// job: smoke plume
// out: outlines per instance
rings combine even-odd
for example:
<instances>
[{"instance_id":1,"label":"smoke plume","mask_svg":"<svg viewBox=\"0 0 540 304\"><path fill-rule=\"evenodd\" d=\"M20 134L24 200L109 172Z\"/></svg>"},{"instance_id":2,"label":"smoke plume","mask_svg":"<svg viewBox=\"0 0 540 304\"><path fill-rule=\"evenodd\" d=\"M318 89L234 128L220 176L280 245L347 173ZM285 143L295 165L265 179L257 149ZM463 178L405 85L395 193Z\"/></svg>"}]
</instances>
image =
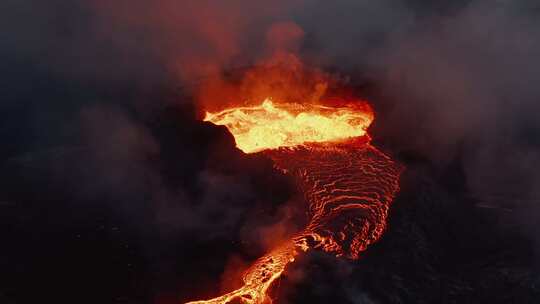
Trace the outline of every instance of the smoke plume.
<instances>
[{"instance_id":1,"label":"smoke plume","mask_svg":"<svg viewBox=\"0 0 540 304\"><path fill-rule=\"evenodd\" d=\"M218 278L228 257L220 257L219 251L255 258L269 240L256 240L268 234L266 227L279 227L284 236L292 229L286 220L292 211L282 206L293 196L288 180L273 171L269 160L241 155L227 131L196 121L200 108L222 106L239 98L257 98L284 81L318 84L297 92L281 86L282 98L308 95L315 100L326 91L325 80L348 75L348 85L361 87L378 114L370 134L396 154L411 153L427 160L441 176L456 164L463 173L462 186L479 208L490 208L509 214L500 225L517 229L540 248L536 227L540 212L540 119L540 58L540 6L534 1L473 0L447 1L397 0L319 0L269 1L168 0L74 1L4 0L0 5L0 66L2 71L0 93L3 181L8 187L0 191L0 210L6 222L42 247L48 247L34 232L57 236L56 245L72 242L60 225L43 231L29 228L29 221L43 227L63 221L71 211L76 219L66 224L74 230L86 225L90 242L102 225L108 228L124 225L131 235L112 233L115 244L136 239L128 245L143 249L137 258L156 282L192 282L183 288L180 298L208 291L203 288L212 285L207 277L189 278L173 270L199 268L205 276ZM153 302L161 290L179 290L179 286L153 286L147 294L137 296ZM83 249L61 247L49 256L77 256ZM289 66L291 74L267 73L266 67L277 64ZM14 269L13 282L25 285L26 269ZM346 290L361 302L372 303L371 296L352 289ZM27 252L35 249L18 243L7 254L15 260L19 248ZM208 249L207 257L190 256L199 246ZM257 249L247 252L237 241L254 243ZM139 289L144 282L130 282L122 291ZM263 86L253 89L252 79L267 79ZM84 287L73 286L74 294L90 294ZM105 218L94 209L111 211L113 219ZM34 260L37 266L53 271L44 260ZM5 294L24 294L15 287L7 287ZM57 296L62 293L43 286L44 292ZM118 249L120 253L132 258L131 249ZM48 276L35 276L36 287ZM189 262L200 258L201 262L191 266ZM63 274L67 278L76 275L70 271ZM113 277L122 281L124 272ZM102 278L101 272L90 278Z\"/></svg>"}]
</instances>

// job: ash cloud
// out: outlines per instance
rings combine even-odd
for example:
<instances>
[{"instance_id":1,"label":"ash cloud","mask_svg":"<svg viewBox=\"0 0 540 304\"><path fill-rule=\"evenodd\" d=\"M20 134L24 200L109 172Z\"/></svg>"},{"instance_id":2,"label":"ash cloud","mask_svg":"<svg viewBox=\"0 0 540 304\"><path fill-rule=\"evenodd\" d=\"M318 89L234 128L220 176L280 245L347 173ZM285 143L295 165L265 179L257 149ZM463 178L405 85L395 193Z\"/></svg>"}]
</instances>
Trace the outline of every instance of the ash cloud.
<instances>
[{"instance_id":1,"label":"ash cloud","mask_svg":"<svg viewBox=\"0 0 540 304\"><path fill-rule=\"evenodd\" d=\"M265 244L246 232L255 229L260 222L246 220L256 217L266 225L272 225L277 208L291 193L289 182L274 171L270 160L242 155L226 130L197 121L191 87L203 77L214 76L229 66L250 64L268 48L296 47L289 38L280 36L284 28L277 27L265 43L267 29L292 5L290 1L253 2L249 1L80 1L31 1L5 1L0 4L0 22L5 29L0 42L3 76L0 132L3 139L1 182L5 187L0 192L5 239L14 244L6 251L5 273L0 280L0 295L18 303L35 302L37 296L62 302L88 294L81 302L127 301L131 303L155 303L172 296L176 302L207 292L209 286L216 286L229 255L259 256ZM39 256L33 255L34 246L50 249ZM244 233L251 245L241 244ZM293 38L302 32L289 32ZM89 260L81 266L81 259Z\"/></svg>"},{"instance_id":2,"label":"ash cloud","mask_svg":"<svg viewBox=\"0 0 540 304\"><path fill-rule=\"evenodd\" d=\"M264 41L266 32L274 22L289 21L288 13L291 8L297 7L300 1L252 1L238 0L225 2L212 0L196 1L175 1L169 0L157 2L145 0L125 1L73 1L68 3L56 0L45 3L33 0L20 2L10 0L2 3L2 26L9 30L4 32L0 48L6 61L18 60L34 65L56 76L88 82L97 82L102 85L121 85L132 84L143 86L179 85L181 81L187 82L214 75L224 68L235 64L248 65L268 47Z\"/></svg>"},{"instance_id":3,"label":"ash cloud","mask_svg":"<svg viewBox=\"0 0 540 304\"><path fill-rule=\"evenodd\" d=\"M396 134L397 140L402 147L410 147L425 154L439 166L447 166L454 158L459 158L465 174L466 187L483 205L512 209L515 216L514 220L524 228L531 219L524 218L521 214L540 215L538 191L538 174L535 163L540 154L540 147L537 139L540 128L538 117L540 91L535 84L540 78L540 62L535 56L540 50L538 7L527 1L503 2L474 1L436 21L423 21L409 33L399 35L390 40L379 61L385 72L382 88L385 94L390 94L395 102L385 122L392 125L388 135ZM525 232L532 238L537 238L535 233L526 228Z\"/></svg>"},{"instance_id":4,"label":"ash cloud","mask_svg":"<svg viewBox=\"0 0 540 304\"><path fill-rule=\"evenodd\" d=\"M306 51L317 62L346 70L357 78L375 83L376 89L368 93L378 114L371 133L378 142L405 152L423 156L435 169L435 179L441 181L450 179L449 190L455 198L454 208L460 208L462 212L473 212L481 223L485 223L485 213L493 223L493 235L497 235L499 228L516 240L521 236L534 244L536 262L540 241L534 224L540 216L539 175L536 163L540 155L538 114L540 109L540 92L536 84L540 78L540 62L536 55L540 50L539 6L533 1L460 1L445 5L437 1L431 7L419 1L384 1L375 3L340 1L344 7L369 7L360 27L349 26L361 12L344 14L323 6L313 16L318 20L328 20L340 15L339 20L325 28L323 24L312 25L316 30L312 32L305 25L306 36L314 46L326 46L321 53ZM524 247L517 246L513 249L500 249L516 254ZM452 216L457 221L468 222L467 227L473 227L472 221ZM479 270L495 281L492 270ZM455 232L458 238L467 239L468 232ZM444 175L457 170L462 172L449 178ZM471 209L462 207L470 202L476 207ZM538 278L536 269L530 272L531 277ZM340 33L349 34L346 40ZM470 283L462 280L459 284Z\"/></svg>"},{"instance_id":5,"label":"ash cloud","mask_svg":"<svg viewBox=\"0 0 540 304\"><path fill-rule=\"evenodd\" d=\"M312 65L336 70L375 85L368 96L379 111L373 135L394 149L422 154L442 173L457 160L464 173L466 189L479 205L510 211L508 223L540 243L534 229L540 213L539 132L540 29L539 6L532 1L409 1L402 0L360 1L171 1L67 1L7 0L0 3L0 24L4 30L0 40L2 79L0 108L4 117L0 125L4 181L8 187L1 191L6 224L23 231L22 235L34 238L34 227L51 225L48 215L76 226L78 221L90 227L117 227L124 220L128 236L98 232L98 237L143 248L139 263L152 277L165 273L157 282L131 282L120 293L128 294L140 284L159 285L162 281L191 282L179 292L186 298L215 284L206 277L218 277L223 264L216 251L238 251L231 241L243 238L256 244L265 227L282 226L281 218L275 219L275 203L287 201L290 192L285 181L271 174L271 164L260 159L243 161L224 130L195 122L195 85L234 68L248 66L283 50L293 51ZM179 290L178 286L153 286L148 294L134 294L140 303L154 302L158 290ZM256 209L271 210L261 232L246 218L262 216ZM114 215L110 225L92 210L109 208ZM199 267L205 271L198 277L175 273L175 269L194 269ZM213 253L206 259L189 255L198 245ZM265 186L276 182L280 180L277 199ZM8 254L15 259L18 248L28 252L35 249L18 244ZM25 282L25 271L14 271L14 282ZM123 272L112 278L126 282L133 278ZM1 294L21 294L20 290L5 288ZM80 248L59 247L61 251L80 253ZM72 242L59 236L52 244ZM129 250L114 252L132 258ZM49 229L47 235L58 234L61 229ZM77 286L74 290L87 295L87 290ZM44 247L49 244L34 239L34 243ZM203 262L186 267L198 258ZM93 302L103 302L98 293ZM105 265L116 265L102 257ZM98 280L104 273L89 276ZM183 96L175 96L179 86ZM77 209L76 215L63 215ZM269 178L268 183L253 181ZM67 271L66 277L77 275Z\"/></svg>"},{"instance_id":6,"label":"ash cloud","mask_svg":"<svg viewBox=\"0 0 540 304\"><path fill-rule=\"evenodd\" d=\"M167 182L161 180L160 172L153 172L147 159L163 160L163 138L156 138L156 121L167 106L193 103L191 85L200 81L201 77L214 76L233 64L249 64L268 47L278 48L289 43L287 39L283 40L278 26L269 39L269 45L264 42L267 30L290 8L296 6L296 1L228 1L163 1L157 2L145 0L127 1L48 1L10 1L1 3L0 23L8 30L3 33L0 45L5 84L1 90L4 97L1 106L7 118L2 124L2 134L17 139L7 142L2 156L6 159L15 158L34 149L46 150L61 145L81 145L88 148L87 154L94 162L98 184L120 193L135 192L146 187L158 189L156 197L184 200L184 193L162 193L156 185ZM201 164L193 174L200 185L189 185L212 190L201 200L208 203L208 210L217 208L226 217L238 218L240 212L211 202L222 196L251 195L248 185L236 185L228 177L211 172ZM182 140L180 135L206 128L195 123L196 116L191 105L181 106L184 113L173 119L181 120L177 128L189 130L179 132L178 138L168 137L165 141ZM197 139L190 135L184 147L175 147L179 153L178 158L191 157L202 163L208 160L199 160L188 151L204 151L216 147L198 146ZM198 215L194 213L190 220L194 225L197 221ZM165 222L171 221L167 215L162 215ZM180 86L182 96L175 95ZM302 35L299 29L291 35ZM202 131L201 136L214 136ZM230 144L232 138L222 140Z\"/></svg>"},{"instance_id":7,"label":"ash cloud","mask_svg":"<svg viewBox=\"0 0 540 304\"><path fill-rule=\"evenodd\" d=\"M464 188L478 201L478 205L508 211L513 214L506 225L520 226L529 237L537 239L536 233L528 228L540 212L538 190L539 174L535 164L540 154L538 135L540 128L538 121L540 90L536 84L540 79L540 61L536 56L540 51L540 39L539 6L533 1L412 1L387 0L383 1L336 1L330 4L322 1L307 1L302 11L293 12L294 20L306 33L303 54L311 62L352 75L353 81L372 83L377 88L366 93L378 112L372 134L399 150L409 150L424 156L442 172L457 162L464 172Z\"/></svg>"}]
</instances>

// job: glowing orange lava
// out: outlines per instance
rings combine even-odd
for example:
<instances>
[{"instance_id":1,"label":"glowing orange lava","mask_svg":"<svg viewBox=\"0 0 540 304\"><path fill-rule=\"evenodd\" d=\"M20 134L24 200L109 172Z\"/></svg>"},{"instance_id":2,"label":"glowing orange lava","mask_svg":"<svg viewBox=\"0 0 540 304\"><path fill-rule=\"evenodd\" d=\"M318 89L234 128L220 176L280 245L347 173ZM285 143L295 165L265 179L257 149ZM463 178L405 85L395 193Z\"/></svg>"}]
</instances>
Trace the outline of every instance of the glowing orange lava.
<instances>
[{"instance_id":1,"label":"glowing orange lava","mask_svg":"<svg viewBox=\"0 0 540 304\"><path fill-rule=\"evenodd\" d=\"M234 136L236 141L237 147L246 153L251 153L269 149L274 149L282 147L292 147L312 142L335 142L365 135L367 128L373 120L373 113L366 103L351 103L341 107L328 107L320 105L281 104L275 105L270 99L266 99L261 105L249 107L239 107L228 109L218 113L206 113L205 121L209 121L217 125L225 125Z\"/></svg>"},{"instance_id":2,"label":"glowing orange lava","mask_svg":"<svg viewBox=\"0 0 540 304\"><path fill-rule=\"evenodd\" d=\"M353 102L333 107L318 105L305 105L281 103L275 104L267 98L260 106L231 108L218 113L207 113L205 120L218 125L225 125L234 136L238 147L246 153L262 152L273 160L277 168L294 176L303 193L309 208L310 221L306 228L255 262L244 274L242 287L217 298L189 303L208 304L242 303L257 304L272 303L267 291L298 254L313 249L319 249L340 256L356 259L371 244L379 239L385 229L389 206L399 188L398 183L402 167L370 144L366 131L374 117L371 108L364 103Z\"/></svg>"}]
</instances>

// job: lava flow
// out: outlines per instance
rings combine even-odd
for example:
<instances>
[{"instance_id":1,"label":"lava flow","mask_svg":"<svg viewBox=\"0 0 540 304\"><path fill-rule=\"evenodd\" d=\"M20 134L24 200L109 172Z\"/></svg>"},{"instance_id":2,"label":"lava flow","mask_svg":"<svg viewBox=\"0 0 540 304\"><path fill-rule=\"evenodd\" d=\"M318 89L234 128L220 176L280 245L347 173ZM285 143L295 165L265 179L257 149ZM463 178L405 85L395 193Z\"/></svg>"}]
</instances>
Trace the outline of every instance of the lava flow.
<instances>
[{"instance_id":1,"label":"lava flow","mask_svg":"<svg viewBox=\"0 0 540 304\"><path fill-rule=\"evenodd\" d=\"M276 168L294 176L303 193L309 209L309 223L306 228L256 261L244 274L242 287L217 298L189 303L208 304L243 303L260 304L273 302L267 293L272 284L284 272L287 265L292 262L298 254L313 249L319 249L340 256L356 259L371 244L379 239L385 229L389 206L399 187L398 182L402 167L371 145L366 131L374 117L372 109L364 102L342 103L338 106L306 105L283 103L275 104L267 98L261 105L231 108L218 113L207 113L205 119L217 125L225 125L235 138L237 147L247 153L262 152L274 161Z\"/></svg>"}]
</instances>

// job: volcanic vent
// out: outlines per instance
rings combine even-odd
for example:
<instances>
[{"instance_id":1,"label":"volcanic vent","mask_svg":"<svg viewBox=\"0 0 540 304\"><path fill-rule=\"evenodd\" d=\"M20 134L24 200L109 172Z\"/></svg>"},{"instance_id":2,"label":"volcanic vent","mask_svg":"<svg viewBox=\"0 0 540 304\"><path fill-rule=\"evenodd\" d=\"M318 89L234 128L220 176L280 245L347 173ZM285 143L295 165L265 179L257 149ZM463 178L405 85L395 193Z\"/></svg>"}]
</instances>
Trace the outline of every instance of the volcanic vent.
<instances>
[{"instance_id":1,"label":"volcanic vent","mask_svg":"<svg viewBox=\"0 0 540 304\"><path fill-rule=\"evenodd\" d=\"M398 190L398 182L402 167L370 144L370 139L366 132L374 117L372 109L364 102L358 100L333 102L333 106L305 105L290 103L274 103L268 98L262 104L254 106L235 107L216 113L207 113L205 119L217 125L225 125L235 138L237 147L247 153L263 153L273 160L276 168L294 177L308 205L309 223L304 229L256 261L244 274L242 287L217 298L189 303L210 303L214 304L237 303L264 304L272 302L267 291L298 254L313 249L318 249L335 255L355 259L371 244L379 239L385 228L390 203Z\"/></svg>"}]
</instances>

